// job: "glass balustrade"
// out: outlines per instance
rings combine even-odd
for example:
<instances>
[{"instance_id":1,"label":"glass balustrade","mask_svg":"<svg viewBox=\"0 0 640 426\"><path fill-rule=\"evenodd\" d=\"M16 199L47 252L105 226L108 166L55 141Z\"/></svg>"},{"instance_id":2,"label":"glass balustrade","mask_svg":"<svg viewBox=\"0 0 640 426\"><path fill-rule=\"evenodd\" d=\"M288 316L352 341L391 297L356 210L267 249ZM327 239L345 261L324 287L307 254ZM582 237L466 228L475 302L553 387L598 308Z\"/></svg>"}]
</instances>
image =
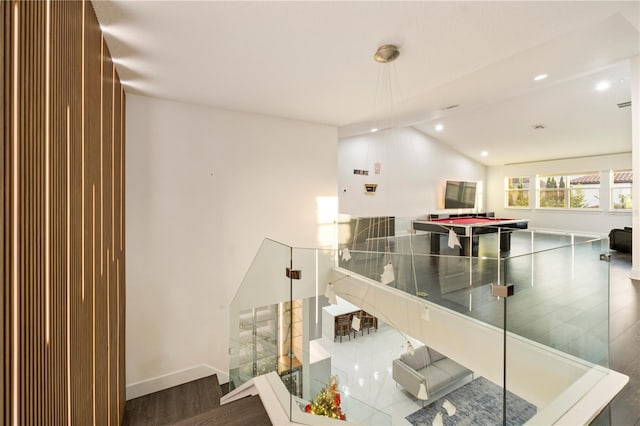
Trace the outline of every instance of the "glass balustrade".
<instances>
[{"instance_id":1,"label":"glass balustrade","mask_svg":"<svg viewBox=\"0 0 640 426\"><path fill-rule=\"evenodd\" d=\"M555 422L608 373L608 263L600 259L607 246L597 237L527 230L488 229L478 236L457 235L454 240L449 232L412 232L411 220L385 217L358 219L338 224L338 250L293 248L270 240L265 240L237 292L230 310L230 380L232 389L259 375L276 372L288 398L281 402L290 419L303 424L319 424L306 410L330 383L331 377L337 377L340 409L348 422L363 424L417 424L463 414L484 403L476 399L481 393L494 394L497 400L491 415L500 422L504 409L511 424ZM397 360L410 360L414 353L429 354L428 362L408 368ZM505 289L504 285L514 285L512 297L496 297L496 289ZM555 368L559 371L550 382L542 379ZM538 372L535 365L545 366Z\"/></svg>"}]
</instances>

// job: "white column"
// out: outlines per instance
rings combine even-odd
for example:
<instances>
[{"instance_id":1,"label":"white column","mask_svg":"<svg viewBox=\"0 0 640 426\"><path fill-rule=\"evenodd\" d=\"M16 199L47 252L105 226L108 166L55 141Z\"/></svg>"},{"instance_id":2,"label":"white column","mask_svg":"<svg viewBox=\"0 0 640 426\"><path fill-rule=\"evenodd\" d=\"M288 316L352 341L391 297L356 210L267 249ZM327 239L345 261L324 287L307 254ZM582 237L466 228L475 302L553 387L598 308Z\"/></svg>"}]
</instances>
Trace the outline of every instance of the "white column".
<instances>
[{"instance_id":1,"label":"white column","mask_svg":"<svg viewBox=\"0 0 640 426\"><path fill-rule=\"evenodd\" d=\"M632 243L632 264L631 279L640 281L640 129L639 125L640 117L640 57L637 56L631 60L631 79L632 123L632 166L634 175L632 193L633 202L632 215L632 224L634 235Z\"/></svg>"},{"instance_id":2,"label":"white column","mask_svg":"<svg viewBox=\"0 0 640 426\"><path fill-rule=\"evenodd\" d=\"M600 207L604 212L608 212L612 210L611 201L611 188L613 184L612 174L610 169L605 170L600 170L600 188L599 193Z\"/></svg>"}]
</instances>

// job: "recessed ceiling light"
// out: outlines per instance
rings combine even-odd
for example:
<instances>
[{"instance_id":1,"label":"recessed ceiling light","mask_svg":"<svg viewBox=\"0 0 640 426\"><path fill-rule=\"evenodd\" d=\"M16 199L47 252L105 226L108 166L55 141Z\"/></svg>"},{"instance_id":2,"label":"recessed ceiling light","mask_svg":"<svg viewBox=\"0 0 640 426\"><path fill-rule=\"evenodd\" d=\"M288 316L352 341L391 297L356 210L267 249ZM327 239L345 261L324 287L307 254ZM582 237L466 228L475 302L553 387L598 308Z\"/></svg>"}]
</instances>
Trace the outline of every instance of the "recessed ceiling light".
<instances>
[{"instance_id":1,"label":"recessed ceiling light","mask_svg":"<svg viewBox=\"0 0 640 426\"><path fill-rule=\"evenodd\" d=\"M549 76L546 74L542 74L538 75L534 77L534 81L539 81L547 78Z\"/></svg>"},{"instance_id":2,"label":"recessed ceiling light","mask_svg":"<svg viewBox=\"0 0 640 426\"><path fill-rule=\"evenodd\" d=\"M599 82L595 87L596 90L600 91L604 91L610 88L611 84L609 81L604 80L604 81Z\"/></svg>"},{"instance_id":3,"label":"recessed ceiling light","mask_svg":"<svg viewBox=\"0 0 640 426\"><path fill-rule=\"evenodd\" d=\"M444 127L443 124L439 123L435 125L435 130L439 132L443 131Z\"/></svg>"},{"instance_id":4,"label":"recessed ceiling light","mask_svg":"<svg viewBox=\"0 0 640 426\"><path fill-rule=\"evenodd\" d=\"M490 154L486 151L482 151L480 155L483 157L486 157Z\"/></svg>"},{"instance_id":5,"label":"recessed ceiling light","mask_svg":"<svg viewBox=\"0 0 640 426\"><path fill-rule=\"evenodd\" d=\"M376 128L371 128L371 133L374 133L378 131L380 129Z\"/></svg>"}]
</instances>

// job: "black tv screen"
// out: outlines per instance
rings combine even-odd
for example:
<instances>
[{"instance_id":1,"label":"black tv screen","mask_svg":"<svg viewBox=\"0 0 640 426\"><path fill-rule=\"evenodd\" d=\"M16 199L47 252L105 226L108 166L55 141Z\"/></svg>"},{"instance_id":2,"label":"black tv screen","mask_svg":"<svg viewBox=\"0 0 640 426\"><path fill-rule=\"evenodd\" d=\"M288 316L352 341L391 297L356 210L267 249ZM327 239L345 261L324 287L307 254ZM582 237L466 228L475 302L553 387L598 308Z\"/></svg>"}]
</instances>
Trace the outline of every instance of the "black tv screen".
<instances>
[{"instance_id":1,"label":"black tv screen","mask_svg":"<svg viewBox=\"0 0 640 426\"><path fill-rule=\"evenodd\" d=\"M454 181L446 181L444 209L470 209L475 208L476 192L476 182Z\"/></svg>"}]
</instances>

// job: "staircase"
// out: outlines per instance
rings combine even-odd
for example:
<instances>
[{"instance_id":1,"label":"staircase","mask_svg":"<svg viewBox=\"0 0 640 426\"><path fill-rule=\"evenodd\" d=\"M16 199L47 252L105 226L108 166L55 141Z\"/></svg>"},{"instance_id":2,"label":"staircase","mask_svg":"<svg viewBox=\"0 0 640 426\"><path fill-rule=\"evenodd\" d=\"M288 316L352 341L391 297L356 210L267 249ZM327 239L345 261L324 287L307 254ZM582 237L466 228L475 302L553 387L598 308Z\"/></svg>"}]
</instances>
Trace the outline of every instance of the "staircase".
<instances>
[{"instance_id":1,"label":"staircase","mask_svg":"<svg viewBox=\"0 0 640 426\"><path fill-rule=\"evenodd\" d=\"M187 426L204 425L272 425L259 396L251 396L220 406L220 398L224 395L223 386L228 392L228 384L220 386L216 374L207 377L127 401L124 416L123 425L137 426L176 425Z\"/></svg>"}]
</instances>

